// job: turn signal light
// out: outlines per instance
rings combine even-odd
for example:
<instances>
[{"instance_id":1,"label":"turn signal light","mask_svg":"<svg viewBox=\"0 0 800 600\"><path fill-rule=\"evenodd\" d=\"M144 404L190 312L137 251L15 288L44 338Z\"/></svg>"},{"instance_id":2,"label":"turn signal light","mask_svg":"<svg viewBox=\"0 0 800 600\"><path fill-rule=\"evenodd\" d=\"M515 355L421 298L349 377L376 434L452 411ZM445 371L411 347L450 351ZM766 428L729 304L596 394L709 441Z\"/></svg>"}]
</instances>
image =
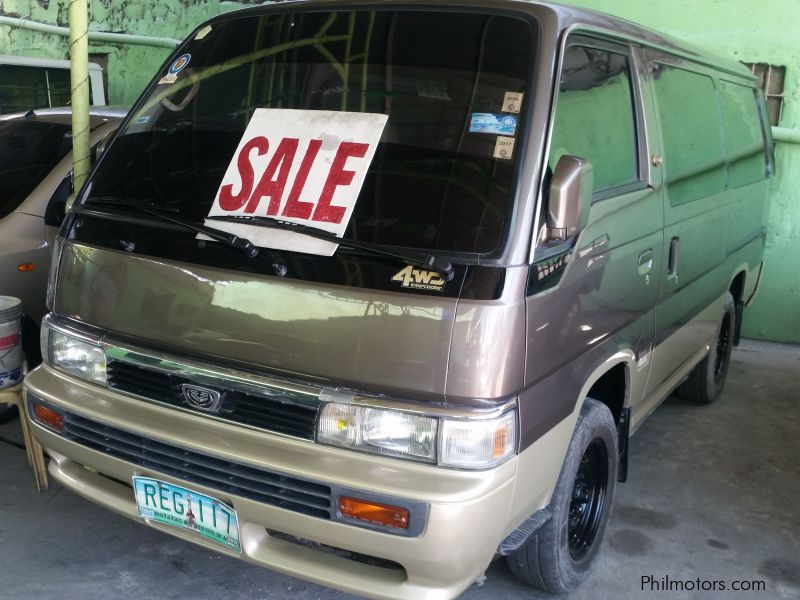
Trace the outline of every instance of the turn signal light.
<instances>
[{"instance_id":1,"label":"turn signal light","mask_svg":"<svg viewBox=\"0 0 800 600\"><path fill-rule=\"evenodd\" d=\"M33 271L37 268L35 263L23 263L18 265L18 271L22 272L26 272Z\"/></svg>"},{"instance_id":2,"label":"turn signal light","mask_svg":"<svg viewBox=\"0 0 800 600\"><path fill-rule=\"evenodd\" d=\"M63 420L61 415L55 411L38 404L34 404L33 408L35 419L50 427L59 431L63 430Z\"/></svg>"},{"instance_id":3,"label":"turn signal light","mask_svg":"<svg viewBox=\"0 0 800 600\"><path fill-rule=\"evenodd\" d=\"M342 516L396 529L407 529L409 526L409 512L407 509L362 501L357 499L346 497L340 497L337 505Z\"/></svg>"}]
</instances>

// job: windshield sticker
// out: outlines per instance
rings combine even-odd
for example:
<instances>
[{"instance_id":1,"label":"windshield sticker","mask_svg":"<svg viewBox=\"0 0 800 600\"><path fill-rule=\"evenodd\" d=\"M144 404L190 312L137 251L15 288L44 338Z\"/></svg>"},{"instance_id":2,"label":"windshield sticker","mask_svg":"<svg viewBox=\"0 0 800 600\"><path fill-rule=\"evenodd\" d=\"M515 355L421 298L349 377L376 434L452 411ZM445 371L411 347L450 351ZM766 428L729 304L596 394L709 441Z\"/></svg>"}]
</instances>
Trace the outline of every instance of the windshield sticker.
<instances>
[{"instance_id":1,"label":"windshield sticker","mask_svg":"<svg viewBox=\"0 0 800 600\"><path fill-rule=\"evenodd\" d=\"M493 154L494 158L505 159L512 159L515 142L515 138L511 137L498 136L496 142L494 152Z\"/></svg>"},{"instance_id":2,"label":"windshield sticker","mask_svg":"<svg viewBox=\"0 0 800 600\"><path fill-rule=\"evenodd\" d=\"M507 91L505 94L502 109L503 112L516 113L520 112L522 102L524 93L519 92L511 92Z\"/></svg>"},{"instance_id":3,"label":"windshield sticker","mask_svg":"<svg viewBox=\"0 0 800 600\"><path fill-rule=\"evenodd\" d=\"M416 81L417 93L419 97L445 101L453 101L447 90L447 82L441 81L423 80L421 79Z\"/></svg>"},{"instance_id":4,"label":"windshield sticker","mask_svg":"<svg viewBox=\"0 0 800 600\"><path fill-rule=\"evenodd\" d=\"M481 133L505 135L514 135L517 123L517 118L513 116L509 115L485 113L472 113L471 118L469 132L474 133Z\"/></svg>"},{"instance_id":5,"label":"windshield sticker","mask_svg":"<svg viewBox=\"0 0 800 600\"><path fill-rule=\"evenodd\" d=\"M209 34L212 30L212 26L211 25L207 25L201 29L197 34L194 39L197 40L201 40Z\"/></svg>"},{"instance_id":6,"label":"windshield sticker","mask_svg":"<svg viewBox=\"0 0 800 600\"><path fill-rule=\"evenodd\" d=\"M438 272L419 269L409 265L394 275L390 281L400 282L402 288L420 289L436 291L442 291L445 285L445 281Z\"/></svg>"},{"instance_id":7,"label":"windshield sticker","mask_svg":"<svg viewBox=\"0 0 800 600\"><path fill-rule=\"evenodd\" d=\"M161 78L158 82L159 85L164 84L170 84L175 83L178 74L187 67L191 60L191 54L186 53L180 56L172 63L168 70L168 74Z\"/></svg>"},{"instance_id":8,"label":"windshield sticker","mask_svg":"<svg viewBox=\"0 0 800 600\"><path fill-rule=\"evenodd\" d=\"M314 110L256 109L223 178L208 217L269 217L322 230L341 238L346 229L365 178L388 118L381 114ZM207 219L206 225L248 238L257 246L331 256L336 250L337 244L323 240L316 240L295 232L271 229L253 224Z\"/></svg>"}]
</instances>

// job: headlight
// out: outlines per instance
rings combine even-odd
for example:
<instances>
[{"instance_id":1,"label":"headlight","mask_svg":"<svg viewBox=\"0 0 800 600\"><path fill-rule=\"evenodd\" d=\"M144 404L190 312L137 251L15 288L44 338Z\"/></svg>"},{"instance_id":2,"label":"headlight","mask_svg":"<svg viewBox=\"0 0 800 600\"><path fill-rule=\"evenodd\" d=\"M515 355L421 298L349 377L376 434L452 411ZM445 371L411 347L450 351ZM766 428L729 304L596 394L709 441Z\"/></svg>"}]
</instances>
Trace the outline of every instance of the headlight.
<instances>
[{"instance_id":1,"label":"headlight","mask_svg":"<svg viewBox=\"0 0 800 600\"><path fill-rule=\"evenodd\" d=\"M512 410L495 419L477 420L459 420L418 415L401 411L331 402L323 406L317 426L317 438L318 442L372 453L466 469L482 469L498 465L516 452L516 411Z\"/></svg>"},{"instance_id":2,"label":"headlight","mask_svg":"<svg viewBox=\"0 0 800 600\"><path fill-rule=\"evenodd\" d=\"M349 404L329 403L322 408L318 426L318 441L324 443L356 449L374 453L430 462L436 461L436 444L437 420L404 412L378 409Z\"/></svg>"},{"instance_id":3,"label":"headlight","mask_svg":"<svg viewBox=\"0 0 800 600\"><path fill-rule=\"evenodd\" d=\"M105 353L101 347L53 329L43 325L41 337L43 359L51 366L74 376L105 386L106 382L106 364Z\"/></svg>"}]
</instances>

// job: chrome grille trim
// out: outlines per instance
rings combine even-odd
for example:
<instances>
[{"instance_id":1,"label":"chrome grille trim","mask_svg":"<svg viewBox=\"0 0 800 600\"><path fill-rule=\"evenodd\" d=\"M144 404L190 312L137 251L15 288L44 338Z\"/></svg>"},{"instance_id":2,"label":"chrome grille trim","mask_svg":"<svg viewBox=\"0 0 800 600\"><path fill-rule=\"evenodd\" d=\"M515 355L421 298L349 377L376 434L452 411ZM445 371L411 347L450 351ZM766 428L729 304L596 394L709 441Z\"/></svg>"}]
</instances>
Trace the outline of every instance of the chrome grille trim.
<instances>
[{"instance_id":1,"label":"chrome grille trim","mask_svg":"<svg viewBox=\"0 0 800 600\"><path fill-rule=\"evenodd\" d=\"M244 392L242 386L231 386L227 380L199 377L190 377L182 373L150 368L144 365L111 358L107 364L107 384L109 389L139 398L207 417L313 442L319 402L297 402L293 395L277 390L270 396L271 389L260 389L256 391L249 385ZM212 412L186 403L182 388L192 384L206 386L222 394L218 408Z\"/></svg>"}]
</instances>

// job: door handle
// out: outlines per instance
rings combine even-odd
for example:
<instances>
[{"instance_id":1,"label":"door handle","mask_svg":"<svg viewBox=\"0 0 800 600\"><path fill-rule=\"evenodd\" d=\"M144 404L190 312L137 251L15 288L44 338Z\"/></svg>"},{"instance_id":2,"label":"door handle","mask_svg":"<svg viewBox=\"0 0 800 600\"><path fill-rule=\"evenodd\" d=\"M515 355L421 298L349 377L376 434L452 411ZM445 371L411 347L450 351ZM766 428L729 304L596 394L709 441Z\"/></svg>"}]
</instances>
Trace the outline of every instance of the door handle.
<instances>
[{"instance_id":1,"label":"door handle","mask_svg":"<svg viewBox=\"0 0 800 600\"><path fill-rule=\"evenodd\" d=\"M639 254L638 261L638 272L640 276L646 275L652 270L653 264L653 260L654 254L652 249L648 249L643 251Z\"/></svg>"},{"instance_id":2,"label":"door handle","mask_svg":"<svg viewBox=\"0 0 800 600\"><path fill-rule=\"evenodd\" d=\"M673 280L677 283L678 273L678 268L680 249L680 238L676 236L671 239L670 246L668 266L668 274L667 272L668 279Z\"/></svg>"}]
</instances>

